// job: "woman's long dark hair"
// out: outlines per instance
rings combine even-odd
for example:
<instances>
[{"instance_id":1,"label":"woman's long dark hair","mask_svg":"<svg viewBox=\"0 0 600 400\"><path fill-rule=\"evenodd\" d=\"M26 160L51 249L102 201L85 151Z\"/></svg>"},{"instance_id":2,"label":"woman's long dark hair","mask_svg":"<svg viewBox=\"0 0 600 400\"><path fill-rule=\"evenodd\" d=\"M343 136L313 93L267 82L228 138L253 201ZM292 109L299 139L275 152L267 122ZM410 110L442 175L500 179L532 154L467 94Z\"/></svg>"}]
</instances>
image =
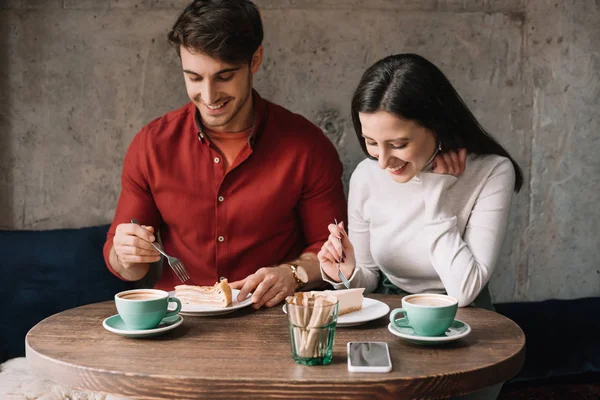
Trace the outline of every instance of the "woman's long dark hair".
<instances>
[{"instance_id":1,"label":"woman's long dark hair","mask_svg":"<svg viewBox=\"0 0 600 400\"><path fill-rule=\"evenodd\" d=\"M352 99L351 111L353 123L360 145L367 157L373 158L368 154L362 132L359 113L374 113L378 111L387 111L407 120L413 120L434 133L441 144L443 151L466 148L468 153L481 154L496 154L510 159L514 167L516 177L514 190L518 192L523 184L523 175L519 166L504 148L482 127L443 73L433 64L421 56L414 54L400 54L387 57L377 62L365 71Z\"/></svg>"}]
</instances>

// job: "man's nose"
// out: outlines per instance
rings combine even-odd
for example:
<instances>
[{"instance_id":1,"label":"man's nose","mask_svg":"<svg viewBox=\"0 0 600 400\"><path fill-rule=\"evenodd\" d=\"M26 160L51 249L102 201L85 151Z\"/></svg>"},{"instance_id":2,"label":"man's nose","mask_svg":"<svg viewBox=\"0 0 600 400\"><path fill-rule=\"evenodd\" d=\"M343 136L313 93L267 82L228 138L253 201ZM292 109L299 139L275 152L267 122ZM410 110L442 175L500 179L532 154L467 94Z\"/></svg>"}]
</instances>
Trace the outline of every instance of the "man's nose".
<instances>
[{"instance_id":1,"label":"man's nose","mask_svg":"<svg viewBox=\"0 0 600 400\"><path fill-rule=\"evenodd\" d=\"M216 85L210 82L206 82L202 89L201 94L202 102L208 105L212 105L217 99L218 101L218 93L216 89Z\"/></svg>"}]
</instances>

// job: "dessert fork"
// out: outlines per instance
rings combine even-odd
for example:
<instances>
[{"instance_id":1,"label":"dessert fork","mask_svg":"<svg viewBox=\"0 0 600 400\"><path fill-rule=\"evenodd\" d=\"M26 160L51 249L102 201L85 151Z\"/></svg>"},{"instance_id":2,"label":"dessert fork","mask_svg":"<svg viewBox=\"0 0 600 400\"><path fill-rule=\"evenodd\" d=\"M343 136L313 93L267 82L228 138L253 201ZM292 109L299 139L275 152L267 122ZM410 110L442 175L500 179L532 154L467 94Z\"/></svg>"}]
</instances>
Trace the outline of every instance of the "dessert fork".
<instances>
[{"instance_id":1,"label":"dessert fork","mask_svg":"<svg viewBox=\"0 0 600 400\"><path fill-rule=\"evenodd\" d=\"M159 246L154 243L156 242L151 242L152 246L164 256L167 260L169 265L172 269L181 282L183 283L190 279L189 275L185 267L182 262L178 259L170 256L165 253ZM130 221L135 224L140 225L135 218Z\"/></svg>"},{"instance_id":2,"label":"dessert fork","mask_svg":"<svg viewBox=\"0 0 600 400\"><path fill-rule=\"evenodd\" d=\"M340 265L342 257L343 259L343 254L342 239L340 238L338 239L339 251L340 255L339 260L337 264L338 274L338 276L343 284L348 290L350 287L350 283L341 270ZM334 219L334 221L337 227L338 224L336 219Z\"/></svg>"}]
</instances>

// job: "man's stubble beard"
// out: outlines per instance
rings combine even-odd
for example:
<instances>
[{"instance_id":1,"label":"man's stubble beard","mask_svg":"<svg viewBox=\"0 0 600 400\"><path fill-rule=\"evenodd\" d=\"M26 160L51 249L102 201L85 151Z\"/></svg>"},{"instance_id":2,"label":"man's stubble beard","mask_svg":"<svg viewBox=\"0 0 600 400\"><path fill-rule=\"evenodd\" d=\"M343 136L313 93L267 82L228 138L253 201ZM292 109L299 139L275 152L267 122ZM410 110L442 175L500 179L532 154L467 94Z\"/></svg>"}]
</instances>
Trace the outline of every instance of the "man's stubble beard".
<instances>
[{"instance_id":1,"label":"man's stubble beard","mask_svg":"<svg viewBox=\"0 0 600 400\"><path fill-rule=\"evenodd\" d=\"M251 98L252 94L252 76L250 75L248 79L247 93L246 94L243 101L239 103L237 109L233 110L233 111L230 117L225 121L216 125L214 125L208 126L208 128L213 127L221 127L226 125L230 123L238 115L240 111L246 104ZM252 110L249 111L252 112Z\"/></svg>"}]
</instances>

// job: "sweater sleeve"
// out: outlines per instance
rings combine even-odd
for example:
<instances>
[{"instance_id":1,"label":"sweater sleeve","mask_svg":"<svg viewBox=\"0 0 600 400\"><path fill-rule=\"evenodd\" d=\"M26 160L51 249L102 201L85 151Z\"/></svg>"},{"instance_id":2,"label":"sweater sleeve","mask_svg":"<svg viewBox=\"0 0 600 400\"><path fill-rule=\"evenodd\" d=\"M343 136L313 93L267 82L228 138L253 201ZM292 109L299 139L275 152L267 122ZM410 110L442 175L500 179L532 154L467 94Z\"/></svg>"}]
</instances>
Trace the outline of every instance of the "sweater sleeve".
<instances>
[{"instance_id":1,"label":"sweater sleeve","mask_svg":"<svg viewBox=\"0 0 600 400\"><path fill-rule=\"evenodd\" d=\"M348 206L348 230L349 238L354 248L356 260L356 267L352 275L349 279L351 288L365 287L365 293L372 293L377 287L380 271L372 256L370 246L370 222L368 218L365 214L365 205L369 191L368 186L362 183L367 181L364 176L365 168L358 167L352 176L349 187ZM336 289L346 289L342 283L332 281L321 268L321 273L324 280L331 284Z\"/></svg>"},{"instance_id":2,"label":"sweater sleeve","mask_svg":"<svg viewBox=\"0 0 600 400\"><path fill-rule=\"evenodd\" d=\"M446 191L459 179L453 176L430 173L420 174L424 189L425 217L425 224L433 267L438 274L448 294L459 300L459 306L466 306L472 303L491 277L501 249L507 225L515 179L515 172L510 160L505 159L493 168L472 207L464 233L462 237L457 224L457 218L451 199L447 198Z\"/></svg>"}]
</instances>

